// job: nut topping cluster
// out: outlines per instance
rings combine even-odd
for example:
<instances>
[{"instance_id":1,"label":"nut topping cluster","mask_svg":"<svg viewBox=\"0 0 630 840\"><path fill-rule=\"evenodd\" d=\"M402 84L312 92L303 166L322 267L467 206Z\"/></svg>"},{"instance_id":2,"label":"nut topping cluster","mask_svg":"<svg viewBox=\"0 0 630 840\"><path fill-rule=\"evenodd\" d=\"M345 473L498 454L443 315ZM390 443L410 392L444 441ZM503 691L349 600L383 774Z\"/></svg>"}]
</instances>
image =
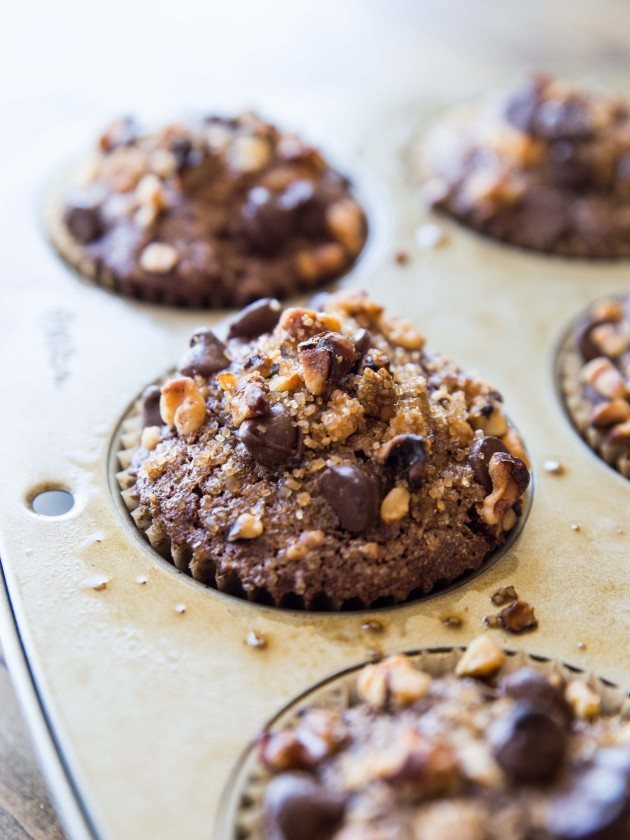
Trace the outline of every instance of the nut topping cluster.
<instances>
[{"instance_id":1,"label":"nut topping cluster","mask_svg":"<svg viewBox=\"0 0 630 840\"><path fill-rule=\"evenodd\" d=\"M319 308L285 308L272 299L262 299L243 310L230 325L226 342L209 329L197 329L174 377L162 386L159 423L155 417L155 388L145 391L144 420L150 427L161 426L161 444L152 430L135 459L141 503L148 509L155 530L190 552L192 574L207 582L237 580L244 589L280 601L296 595L307 607L322 601L337 607L347 602L369 605L384 597L402 601L415 591L428 591L438 579L450 579L478 565L516 523L529 478L522 441L506 421L500 396L487 384L464 374L447 360L424 351L424 337L412 326L389 315L362 293L341 293L320 299ZM315 548L309 534L322 535Z\"/></svg>"},{"instance_id":2,"label":"nut topping cluster","mask_svg":"<svg viewBox=\"0 0 630 840\"><path fill-rule=\"evenodd\" d=\"M565 681L557 671L549 675L528 666L505 672L506 655L485 636L472 642L460 660L455 674L433 676L404 655L396 655L358 671L349 707L309 706L281 728L264 732L258 742L259 761L267 772L262 836L268 840L300 840L316 836L320 840L386 840L402 837L414 840L524 840L535 837L544 840L598 840L630 837L630 726L618 716L602 716L600 696L582 677Z\"/></svg>"}]
</instances>

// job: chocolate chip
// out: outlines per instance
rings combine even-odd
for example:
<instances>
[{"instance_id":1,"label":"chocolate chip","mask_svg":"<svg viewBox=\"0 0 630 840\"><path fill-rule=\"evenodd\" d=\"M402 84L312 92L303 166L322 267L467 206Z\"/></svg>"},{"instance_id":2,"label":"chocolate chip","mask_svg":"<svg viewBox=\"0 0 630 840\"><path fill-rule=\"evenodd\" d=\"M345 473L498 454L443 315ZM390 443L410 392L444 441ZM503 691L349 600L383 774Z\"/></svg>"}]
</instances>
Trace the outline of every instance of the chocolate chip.
<instances>
[{"instance_id":1,"label":"chocolate chip","mask_svg":"<svg viewBox=\"0 0 630 840\"><path fill-rule=\"evenodd\" d=\"M492 436L485 436L474 441L471 447L469 458L476 479L488 492L492 492L492 482L488 471L489 463L493 455L499 452L508 452L506 445L499 438Z\"/></svg>"},{"instance_id":2,"label":"chocolate chip","mask_svg":"<svg viewBox=\"0 0 630 840\"><path fill-rule=\"evenodd\" d=\"M517 700L527 702L530 706L541 710L553 716L564 726L568 726L573 718L572 708L565 698L562 691L547 680L544 675L532 668L522 668L504 677L499 684L500 692Z\"/></svg>"},{"instance_id":3,"label":"chocolate chip","mask_svg":"<svg viewBox=\"0 0 630 840\"><path fill-rule=\"evenodd\" d=\"M249 246L254 250L270 254L276 252L293 231L293 214L288 212L279 205L276 195L265 187L259 186L249 190L241 210L241 230Z\"/></svg>"},{"instance_id":4,"label":"chocolate chip","mask_svg":"<svg viewBox=\"0 0 630 840\"><path fill-rule=\"evenodd\" d=\"M578 141L589 139L593 133L593 125L589 113L587 103L575 97L562 100L550 99L540 104L535 113L533 129L536 135L549 140L556 140L560 139Z\"/></svg>"},{"instance_id":5,"label":"chocolate chip","mask_svg":"<svg viewBox=\"0 0 630 840\"><path fill-rule=\"evenodd\" d=\"M559 769L565 753L566 741L564 731L555 719L539 709L523 703L518 703L510 714L505 715L494 721L489 730L488 737L495 758L507 775L518 782L529 783L540 783L551 779Z\"/></svg>"},{"instance_id":6,"label":"chocolate chip","mask_svg":"<svg viewBox=\"0 0 630 840\"><path fill-rule=\"evenodd\" d=\"M238 430L237 435L251 456L259 463L268 467L276 467L285 463L293 456L297 455L299 448L300 436L288 410L281 403L276 403L270 409L268 414L260 418L254 418L244 421Z\"/></svg>"},{"instance_id":7,"label":"chocolate chip","mask_svg":"<svg viewBox=\"0 0 630 840\"><path fill-rule=\"evenodd\" d=\"M194 333L191 339L190 348L180 362L178 370L184 375L189 376L200 375L205 377L224 369L229 365L229 359L226 354L226 346L215 334L211 329L203 328Z\"/></svg>"},{"instance_id":8,"label":"chocolate chip","mask_svg":"<svg viewBox=\"0 0 630 840\"><path fill-rule=\"evenodd\" d=\"M270 333L275 327L280 317L281 311L281 305L278 300L271 298L262 298L244 308L230 325L227 339L236 338L255 338L264 333Z\"/></svg>"},{"instance_id":9,"label":"chocolate chip","mask_svg":"<svg viewBox=\"0 0 630 840\"><path fill-rule=\"evenodd\" d=\"M298 346L298 357L303 369L304 381L308 390L315 395L319 395L335 384L352 370L356 357L356 351L354 343L340 333L334 332L324 332L302 342Z\"/></svg>"},{"instance_id":10,"label":"chocolate chip","mask_svg":"<svg viewBox=\"0 0 630 840\"><path fill-rule=\"evenodd\" d=\"M530 133L532 129L536 110L540 103L542 92L547 80L541 76L536 76L530 79L513 94L507 102L505 108L505 116L510 123L523 132Z\"/></svg>"},{"instance_id":11,"label":"chocolate chip","mask_svg":"<svg viewBox=\"0 0 630 840\"><path fill-rule=\"evenodd\" d=\"M576 775L560 793L550 799L547 811L546 829L555 840L619 840L627 836L623 825L628 812L629 798L628 782L624 774L610 767L591 766L584 769Z\"/></svg>"},{"instance_id":12,"label":"chocolate chip","mask_svg":"<svg viewBox=\"0 0 630 840\"><path fill-rule=\"evenodd\" d=\"M338 516L342 528L352 533L359 533L367 531L377 522L379 509L380 487L378 479L360 467L356 466L336 466L328 468L320 477L318 486L321 494Z\"/></svg>"},{"instance_id":13,"label":"chocolate chip","mask_svg":"<svg viewBox=\"0 0 630 840\"><path fill-rule=\"evenodd\" d=\"M357 331L353 338L356 352L359 358L362 358L366 353L370 347L372 342L372 337L368 330L362 328Z\"/></svg>"},{"instance_id":14,"label":"chocolate chip","mask_svg":"<svg viewBox=\"0 0 630 840\"><path fill-rule=\"evenodd\" d=\"M278 204L284 209L291 212L301 210L311 202L315 194L314 186L312 182L301 179L295 181L288 185L282 193L278 197Z\"/></svg>"},{"instance_id":15,"label":"chocolate chip","mask_svg":"<svg viewBox=\"0 0 630 840\"><path fill-rule=\"evenodd\" d=\"M516 243L522 243L530 247L548 250L563 236L569 227L571 218L570 209L570 201L565 191L559 188L531 185L523 195L514 209L513 225L514 235Z\"/></svg>"},{"instance_id":16,"label":"chocolate chip","mask_svg":"<svg viewBox=\"0 0 630 840\"><path fill-rule=\"evenodd\" d=\"M163 421L160 412L161 389L155 385L150 385L142 392L142 409L143 423L144 427L151 426L163 426Z\"/></svg>"},{"instance_id":17,"label":"chocolate chip","mask_svg":"<svg viewBox=\"0 0 630 840\"><path fill-rule=\"evenodd\" d=\"M327 790L308 773L292 772L280 774L269 783L265 796L264 804L266 837L270 840L317 840L331 835L341 820L345 809L345 800L341 794Z\"/></svg>"},{"instance_id":18,"label":"chocolate chip","mask_svg":"<svg viewBox=\"0 0 630 840\"><path fill-rule=\"evenodd\" d=\"M411 489L418 489L423 483L425 472L425 455L426 447L424 439L420 436L410 434L396 435L382 447L378 455L378 461L394 469L397 476L406 478Z\"/></svg>"},{"instance_id":19,"label":"chocolate chip","mask_svg":"<svg viewBox=\"0 0 630 840\"><path fill-rule=\"evenodd\" d=\"M364 355L358 364L357 373L363 374L366 369L377 371L383 368L389 371L390 369L390 362L386 355L379 350L375 349Z\"/></svg>"},{"instance_id":20,"label":"chocolate chip","mask_svg":"<svg viewBox=\"0 0 630 840\"><path fill-rule=\"evenodd\" d=\"M104 229L98 207L85 205L68 207L64 215L65 224L75 240L81 244L88 244L102 236Z\"/></svg>"}]
</instances>

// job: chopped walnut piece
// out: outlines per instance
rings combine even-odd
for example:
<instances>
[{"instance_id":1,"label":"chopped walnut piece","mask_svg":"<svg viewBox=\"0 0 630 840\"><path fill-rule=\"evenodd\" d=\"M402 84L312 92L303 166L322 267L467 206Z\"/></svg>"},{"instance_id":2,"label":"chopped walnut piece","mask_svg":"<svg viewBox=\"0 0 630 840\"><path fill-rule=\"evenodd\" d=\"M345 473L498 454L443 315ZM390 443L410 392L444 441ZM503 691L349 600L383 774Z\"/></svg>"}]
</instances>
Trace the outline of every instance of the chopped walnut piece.
<instances>
[{"instance_id":1,"label":"chopped walnut piece","mask_svg":"<svg viewBox=\"0 0 630 840\"><path fill-rule=\"evenodd\" d=\"M593 717L599 714L601 710L601 697L582 680L576 679L568 683L565 689L565 696L577 716L581 718L586 718Z\"/></svg>"},{"instance_id":2,"label":"chopped walnut piece","mask_svg":"<svg viewBox=\"0 0 630 840\"><path fill-rule=\"evenodd\" d=\"M343 270L347 262L346 252L342 246L336 243L325 243L308 250L304 250L297 253L295 259L295 266L298 273L303 279L312 281L339 273Z\"/></svg>"},{"instance_id":3,"label":"chopped walnut piece","mask_svg":"<svg viewBox=\"0 0 630 840\"><path fill-rule=\"evenodd\" d=\"M160 440L161 436L161 430L159 426L148 426L143 429L141 437L141 446L148 451L152 451L156 447Z\"/></svg>"},{"instance_id":4,"label":"chopped walnut piece","mask_svg":"<svg viewBox=\"0 0 630 840\"><path fill-rule=\"evenodd\" d=\"M496 606L501 606L507 603L510 603L518 599L518 595L513 585L509 585L504 587L501 587L493 593L490 597L491 602Z\"/></svg>"},{"instance_id":5,"label":"chopped walnut piece","mask_svg":"<svg viewBox=\"0 0 630 840\"><path fill-rule=\"evenodd\" d=\"M520 459L503 452L496 452L491 458L488 466L488 470L493 489L492 493L485 497L482 509L482 517L488 525L495 525L499 523L504 515L523 494L527 488L529 481L529 474L525 465Z\"/></svg>"},{"instance_id":6,"label":"chopped walnut piece","mask_svg":"<svg viewBox=\"0 0 630 840\"><path fill-rule=\"evenodd\" d=\"M521 437L514 427L509 427L508 429L501 438L509 453L520 459L524 462L528 469L530 469L531 464Z\"/></svg>"},{"instance_id":7,"label":"chopped walnut piece","mask_svg":"<svg viewBox=\"0 0 630 840\"><path fill-rule=\"evenodd\" d=\"M268 390L266 382L262 379L252 379L238 386L229 401L229 407L235 427L238 427L247 419L264 415L268 412L269 408Z\"/></svg>"},{"instance_id":8,"label":"chopped walnut piece","mask_svg":"<svg viewBox=\"0 0 630 840\"><path fill-rule=\"evenodd\" d=\"M364 232L365 222L363 211L356 201L349 199L341 199L328 206L326 210L326 222L328 229L333 237L353 256L359 253L363 245L365 238Z\"/></svg>"},{"instance_id":9,"label":"chopped walnut piece","mask_svg":"<svg viewBox=\"0 0 630 840\"><path fill-rule=\"evenodd\" d=\"M230 164L237 172L244 174L252 174L260 171L266 167L271 157L271 148L267 140L261 137L244 134L236 137L228 149L227 157Z\"/></svg>"},{"instance_id":10,"label":"chopped walnut piece","mask_svg":"<svg viewBox=\"0 0 630 840\"><path fill-rule=\"evenodd\" d=\"M478 637L471 642L457 664L455 671L458 676L466 676L481 677L490 676L497 672L503 665L505 661L505 654L489 636L484 634Z\"/></svg>"},{"instance_id":11,"label":"chopped walnut piece","mask_svg":"<svg viewBox=\"0 0 630 840\"><path fill-rule=\"evenodd\" d=\"M354 342L337 332L324 332L300 343L298 347L298 357L302 367L304 381L307 389L316 396L320 395L350 372L356 360L356 352Z\"/></svg>"},{"instance_id":12,"label":"chopped walnut piece","mask_svg":"<svg viewBox=\"0 0 630 840\"><path fill-rule=\"evenodd\" d=\"M508 424L499 405L490 405L490 413L482 413L470 417L470 425L476 430L481 429L485 434L499 438L503 438L508 432Z\"/></svg>"},{"instance_id":13,"label":"chopped walnut piece","mask_svg":"<svg viewBox=\"0 0 630 840\"><path fill-rule=\"evenodd\" d=\"M322 312L316 312L312 310L297 308L290 308L283 311L276 330L288 340L298 343L302 342L320 333L327 332L339 332L341 325L339 319L332 315Z\"/></svg>"},{"instance_id":14,"label":"chopped walnut piece","mask_svg":"<svg viewBox=\"0 0 630 840\"><path fill-rule=\"evenodd\" d=\"M417 670L409 658L403 655L394 655L376 664L367 666L360 672L357 683L357 690L360 697L375 708L382 708L389 704L395 707L404 707L425 696L431 683L431 677L424 672Z\"/></svg>"},{"instance_id":15,"label":"chopped walnut piece","mask_svg":"<svg viewBox=\"0 0 630 840\"><path fill-rule=\"evenodd\" d=\"M163 274L167 273L173 269L179 260L179 256L177 250L172 246L166 243L155 242L148 245L141 253L139 262L141 268L150 273L157 274Z\"/></svg>"},{"instance_id":16,"label":"chopped walnut piece","mask_svg":"<svg viewBox=\"0 0 630 840\"><path fill-rule=\"evenodd\" d=\"M425 342L424 338L410 322L393 316L384 316L380 318L379 325L383 333L390 342L403 348L410 351L422 349Z\"/></svg>"},{"instance_id":17,"label":"chopped walnut piece","mask_svg":"<svg viewBox=\"0 0 630 840\"><path fill-rule=\"evenodd\" d=\"M299 536L298 541L287 549L287 557L291 560L302 560L312 552L317 550L323 543L325 539L324 531L319 530L305 531Z\"/></svg>"},{"instance_id":18,"label":"chopped walnut piece","mask_svg":"<svg viewBox=\"0 0 630 840\"><path fill-rule=\"evenodd\" d=\"M626 420L626 421L615 425L611 428L608 434L608 440L612 443L622 446L626 446L630 445L630 420Z\"/></svg>"},{"instance_id":19,"label":"chopped walnut piece","mask_svg":"<svg viewBox=\"0 0 630 840\"><path fill-rule=\"evenodd\" d=\"M401 520L408 514L410 501L410 494L409 490L401 486L396 486L385 497L381 503L380 510L380 517L382 522L387 525L393 524Z\"/></svg>"},{"instance_id":20,"label":"chopped walnut piece","mask_svg":"<svg viewBox=\"0 0 630 840\"><path fill-rule=\"evenodd\" d=\"M161 388L160 414L165 423L176 428L178 434L185 435L194 433L203 425L206 415L206 404L193 379L186 377L168 380Z\"/></svg>"},{"instance_id":21,"label":"chopped walnut piece","mask_svg":"<svg viewBox=\"0 0 630 840\"><path fill-rule=\"evenodd\" d=\"M294 391L300 388L304 382L298 369L281 374L276 375L269 380L269 390L273 392L281 392Z\"/></svg>"},{"instance_id":22,"label":"chopped walnut piece","mask_svg":"<svg viewBox=\"0 0 630 840\"><path fill-rule=\"evenodd\" d=\"M586 364L582 369L580 373L580 378L585 384L589 385L602 396L612 399L625 396L627 392L625 380L622 375L609 359L602 357L597 357Z\"/></svg>"},{"instance_id":23,"label":"chopped walnut piece","mask_svg":"<svg viewBox=\"0 0 630 840\"><path fill-rule=\"evenodd\" d=\"M604 428L622 423L630 419L630 406L625 399L618 397L607 402L598 404L594 406L591 416L591 424L596 428Z\"/></svg>"},{"instance_id":24,"label":"chopped walnut piece","mask_svg":"<svg viewBox=\"0 0 630 840\"><path fill-rule=\"evenodd\" d=\"M261 535L265 529L261 519L249 513L245 513L238 516L228 531L227 540L231 542L242 539L254 539Z\"/></svg>"}]
</instances>

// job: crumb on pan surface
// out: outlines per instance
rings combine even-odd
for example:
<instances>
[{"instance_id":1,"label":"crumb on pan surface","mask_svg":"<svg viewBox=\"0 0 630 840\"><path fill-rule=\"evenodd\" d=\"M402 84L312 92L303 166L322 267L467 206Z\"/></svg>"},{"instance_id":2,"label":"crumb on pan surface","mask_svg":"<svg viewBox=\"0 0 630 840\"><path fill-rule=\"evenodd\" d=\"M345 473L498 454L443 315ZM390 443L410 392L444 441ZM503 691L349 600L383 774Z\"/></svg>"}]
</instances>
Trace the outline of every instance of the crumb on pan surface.
<instances>
[{"instance_id":1,"label":"crumb on pan surface","mask_svg":"<svg viewBox=\"0 0 630 840\"><path fill-rule=\"evenodd\" d=\"M513 662L488 636L473 639L467 650L444 663L444 654L394 655L344 677L335 692L333 685L258 737L256 765L244 790L248 804L237 818L240 835L253 840L400 840L626 840L630 835L630 725L622 692L606 697L607 689L596 681L549 662L542 664L520 653Z\"/></svg>"},{"instance_id":2,"label":"crumb on pan surface","mask_svg":"<svg viewBox=\"0 0 630 840\"><path fill-rule=\"evenodd\" d=\"M572 83L544 75L535 75L508 92L488 97L448 115L429 134L423 148L423 167L427 180L427 196L432 206L493 237L528 249L576 257L609 258L630 256L630 110L625 98L600 87Z\"/></svg>"},{"instance_id":3,"label":"crumb on pan surface","mask_svg":"<svg viewBox=\"0 0 630 840\"><path fill-rule=\"evenodd\" d=\"M330 609L400 602L479 567L517 523L529 477L523 442L506 420L500 395L487 382L466 374L444 357L426 352L423 337L411 324L391 316L363 293L341 293L316 300L313 309L281 308L276 300L263 300L246 308L231 324L227 343L205 328L196 332L175 376L144 393L141 446L126 456L125 491L137 523L177 566L203 582L246 597L281 606Z\"/></svg>"},{"instance_id":4,"label":"crumb on pan surface","mask_svg":"<svg viewBox=\"0 0 630 840\"><path fill-rule=\"evenodd\" d=\"M153 131L143 130L131 119L118 120L106 130L93 157L82 164L48 209L50 237L61 255L84 275L115 291L152 302L188 306L220 307L241 306L264 295L284 296L322 284L343 274L361 253L367 237L366 217L346 177L332 169L319 151L294 135L280 130L248 112L231 119L213 116L169 124Z\"/></svg>"}]
</instances>

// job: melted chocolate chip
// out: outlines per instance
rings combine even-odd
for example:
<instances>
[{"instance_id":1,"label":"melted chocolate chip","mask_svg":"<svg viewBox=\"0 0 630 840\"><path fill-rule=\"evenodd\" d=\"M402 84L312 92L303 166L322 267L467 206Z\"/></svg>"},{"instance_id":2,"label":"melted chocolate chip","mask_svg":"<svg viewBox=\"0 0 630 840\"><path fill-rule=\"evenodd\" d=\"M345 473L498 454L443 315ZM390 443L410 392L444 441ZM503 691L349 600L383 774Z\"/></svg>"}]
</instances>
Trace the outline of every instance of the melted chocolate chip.
<instances>
[{"instance_id":1,"label":"melted chocolate chip","mask_svg":"<svg viewBox=\"0 0 630 840\"><path fill-rule=\"evenodd\" d=\"M150 385L144 391L142 395L142 409L143 423L144 427L151 426L162 426L163 422L160 412L161 389L155 385Z\"/></svg>"},{"instance_id":2,"label":"melted chocolate chip","mask_svg":"<svg viewBox=\"0 0 630 840\"><path fill-rule=\"evenodd\" d=\"M546 80L542 77L534 77L516 91L506 104L505 113L507 120L520 130L527 133L532 131L536 110L540 103L542 91Z\"/></svg>"},{"instance_id":3,"label":"melted chocolate chip","mask_svg":"<svg viewBox=\"0 0 630 840\"><path fill-rule=\"evenodd\" d=\"M406 478L411 489L418 489L423 483L426 468L425 461L426 444L421 436L409 434L395 436L383 446L379 454L379 461L394 469L396 475Z\"/></svg>"},{"instance_id":4,"label":"melted chocolate chip","mask_svg":"<svg viewBox=\"0 0 630 840\"><path fill-rule=\"evenodd\" d=\"M271 298L262 298L244 308L230 325L227 339L236 338L255 338L264 333L270 333L277 325L281 312L281 305L278 300Z\"/></svg>"},{"instance_id":5,"label":"melted chocolate chip","mask_svg":"<svg viewBox=\"0 0 630 840\"><path fill-rule=\"evenodd\" d=\"M353 339L355 346L356 352L359 358L361 358L365 355L372 343L372 337L368 330L364 329L359 329Z\"/></svg>"},{"instance_id":6,"label":"melted chocolate chip","mask_svg":"<svg viewBox=\"0 0 630 840\"><path fill-rule=\"evenodd\" d=\"M377 522L380 498L380 487L377 478L360 467L356 466L336 466L326 469L319 479L319 491L338 516L342 528L353 533L359 533L367 531Z\"/></svg>"},{"instance_id":7,"label":"melted chocolate chip","mask_svg":"<svg viewBox=\"0 0 630 840\"><path fill-rule=\"evenodd\" d=\"M226 354L226 345L215 335L212 330L204 328L195 332L191 339L190 348L180 362L179 371L186 376L200 375L205 377L224 369L229 365L229 360Z\"/></svg>"},{"instance_id":8,"label":"melted chocolate chip","mask_svg":"<svg viewBox=\"0 0 630 840\"><path fill-rule=\"evenodd\" d=\"M554 718L539 709L519 702L510 714L497 719L492 725L488 734L495 758L506 774L518 782L529 783L540 783L551 779L559 769L565 753L566 741L563 729Z\"/></svg>"},{"instance_id":9,"label":"melted chocolate chip","mask_svg":"<svg viewBox=\"0 0 630 840\"><path fill-rule=\"evenodd\" d=\"M557 100L551 99L541 103L536 111L534 121L534 133L544 139L555 140L561 139L565 140L578 141L589 139L593 133L593 125L590 118L587 103L575 97L564 100Z\"/></svg>"},{"instance_id":10,"label":"melted chocolate chip","mask_svg":"<svg viewBox=\"0 0 630 840\"><path fill-rule=\"evenodd\" d=\"M499 452L507 453L507 448L499 438L492 436L484 436L483 438L477 439L472 443L469 459L476 479L488 492L492 492L492 482L488 471L489 463L493 455Z\"/></svg>"},{"instance_id":11,"label":"melted chocolate chip","mask_svg":"<svg viewBox=\"0 0 630 840\"><path fill-rule=\"evenodd\" d=\"M282 404L278 403L271 407L268 414L260 418L249 419L242 423L237 433L239 438L255 461L267 467L276 467L285 463L291 458L297 455L299 449L300 435L287 409Z\"/></svg>"},{"instance_id":12,"label":"melted chocolate chip","mask_svg":"<svg viewBox=\"0 0 630 840\"><path fill-rule=\"evenodd\" d=\"M67 208L64 218L66 226L75 240L81 244L88 244L101 237L104 230L98 207L85 205L87 206L74 206Z\"/></svg>"},{"instance_id":13,"label":"melted chocolate chip","mask_svg":"<svg viewBox=\"0 0 630 840\"><path fill-rule=\"evenodd\" d=\"M241 210L241 230L249 246L255 250L265 253L275 253L300 225L302 213L314 196L314 187L309 181L299 180L292 183L282 193L275 193L264 187L258 186L249 191Z\"/></svg>"},{"instance_id":14,"label":"melted chocolate chip","mask_svg":"<svg viewBox=\"0 0 630 840\"><path fill-rule=\"evenodd\" d=\"M540 673L532 668L522 668L504 677L499 684L499 690L504 694L517 700L526 702L532 707L543 711L553 716L564 726L568 726L573 718L572 708L565 698L562 691L553 685Z\"/></svg>"},{"instance_id":15,"label":"melted chocolate chip","mask_svg":"<svg viewBox=\"0 0 630 840\"><path fill-rule=\"evenodd\" d=\"M273 779L268 786L264 801L266 836L270 840L317 840L331 835L342 818L345 807L345 800L341 795L327 790L308 773L293 772L282 774Z\"/></svg>"},{"instance_id":16,"label":"melted chocolate chip","mask_svg":"<svg viewBox=\"0 0 630 840\"><path fill-rule=\"evenodd\" d=\"M623 823L628 810L630 793L625 775L610 767L593 766L584 769L575 776L571 780L561 793L551 798L547 812L546 829L555 840L620 840L627 835L623 831Z\"/></svg>"}]
</instances>

